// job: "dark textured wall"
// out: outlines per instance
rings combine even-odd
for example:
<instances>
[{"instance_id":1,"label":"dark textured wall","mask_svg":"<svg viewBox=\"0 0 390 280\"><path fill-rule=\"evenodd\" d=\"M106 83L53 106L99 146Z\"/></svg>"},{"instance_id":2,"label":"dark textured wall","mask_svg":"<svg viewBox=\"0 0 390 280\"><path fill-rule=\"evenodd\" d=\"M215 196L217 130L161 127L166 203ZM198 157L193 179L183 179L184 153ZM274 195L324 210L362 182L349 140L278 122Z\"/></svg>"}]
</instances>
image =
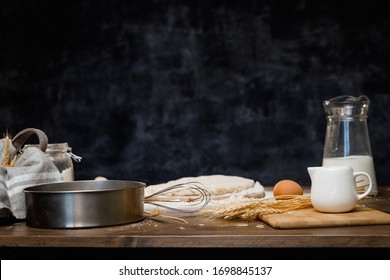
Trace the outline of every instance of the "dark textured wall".
<instances>
[{"instance_id":1,"label":"dark textured wall","mask_svg":"<svg viewBox=\"0 0 390 280\"><path fill-rule=\"evenodd\" d=\"M270 186L280 179L289 178L306 185L310 182L306 167L321 164L326 123L322 101L338 95L367 95L371 101L368 122L377 176L378 185L390 184L390 76L390 19L384 7L372 1L309 1L71 1L8 1L0 3L0 130L15 134L25 127L37 127L45 131L51 143L68 142L76 154L83 156L83 161L75 166L75 179L90 179L100 175L115 179L139 180L152 184L182 177L221 173L252 178Z\"/></svg>"}]
</instances>

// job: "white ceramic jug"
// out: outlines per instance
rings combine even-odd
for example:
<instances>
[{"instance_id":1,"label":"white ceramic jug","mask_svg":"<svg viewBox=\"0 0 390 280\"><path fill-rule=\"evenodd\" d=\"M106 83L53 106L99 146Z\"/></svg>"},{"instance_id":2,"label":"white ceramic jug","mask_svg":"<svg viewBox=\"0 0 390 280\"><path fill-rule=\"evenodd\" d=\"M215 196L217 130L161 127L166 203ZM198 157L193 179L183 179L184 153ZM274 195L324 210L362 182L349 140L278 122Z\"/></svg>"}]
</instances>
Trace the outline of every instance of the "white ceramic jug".
<instances>
[{"instance_id":1,"label":"white ceramic jug","mask_svg":"<svg viewBox=\"0 0 390 280\"><path fill-rule=\"evenodd\" d=\"M311 200L313 207L317 210L322 212L337 213L350 211L354 208L358 201L369 194L373 187L372 180L369 174L365 172L354 172L350 166L322 166L320 167L308 167L308 172L311 179ZM363 194L357 193L356 178L358 176L366 176L368 180L369 184L367 188Z\"/></svg>"}]
</instances>

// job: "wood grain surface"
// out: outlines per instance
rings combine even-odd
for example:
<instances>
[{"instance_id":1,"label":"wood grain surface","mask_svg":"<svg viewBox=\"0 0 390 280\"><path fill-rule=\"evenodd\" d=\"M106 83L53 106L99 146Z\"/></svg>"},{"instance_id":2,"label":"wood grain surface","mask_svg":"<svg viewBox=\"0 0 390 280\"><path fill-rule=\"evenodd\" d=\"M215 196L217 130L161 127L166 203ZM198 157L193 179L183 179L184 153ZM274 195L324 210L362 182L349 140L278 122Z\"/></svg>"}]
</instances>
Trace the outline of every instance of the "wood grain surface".
<instances>
[{"instance_id":1,"label":"wood grain surface","mask_svg":"<svg viewBox=\"0 0 390 280\"><path fill-rule=\"evenodd\" d=\"M390 248L390 224L380 225L331 226L325 227L301 228L289 228L277 229L260 220L249 222L238 220L211 219L196 214L185 214L181 216L187 223L157 217L153 219L148 218L136 223L108 227L77 229L44 229L28 227L25 223L0 226L0 248L12 250L19 248L100 248L104 249L113 248L265 248ZM390 187L382 187L380 196L363 201L365 206L371 209L375 209L385 213L390 213Z\"/></svg>"},{"instance_id":2,"label":"wood grain surface","mask_svg":"<svg viewBox=\"0 0 390 280\"><path fill-rule=\"evenodd\" d=\"M264 215L262 218L263 221L275 228L283 229L284 228L302 228L325 227L345 226L368 225L375 225L390 224L390 215L381 211L375 210L368 207L358 206L351 211L346 213L322 213L312 208L304 209L281 214Z\"/></svg>"}]
</instances>

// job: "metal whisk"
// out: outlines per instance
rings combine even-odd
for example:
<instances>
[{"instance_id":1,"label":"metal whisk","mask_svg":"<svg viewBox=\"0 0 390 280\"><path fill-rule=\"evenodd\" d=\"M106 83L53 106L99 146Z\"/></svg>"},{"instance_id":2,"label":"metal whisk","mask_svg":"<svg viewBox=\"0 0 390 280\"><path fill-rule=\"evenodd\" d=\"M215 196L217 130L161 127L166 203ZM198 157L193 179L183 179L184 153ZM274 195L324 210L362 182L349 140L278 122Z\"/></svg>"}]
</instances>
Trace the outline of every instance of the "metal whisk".
<instances>
[{"instance_id":1,"label":"metal whisk","mask_svg":"<svg viewBox=\"0 0 390 280\"><path fill-rule=\"evenodd\" d=\"M167 209L184 213L193 213L199 211L205 207L209 203L211 199L211 195L206 189L202 188L202 184L198 182L189 182L187 183L179 184L168 187L149 195L144 198L144 203L146 203L157 206ZM178 190L190 190L194 194L187 196L173 196L171 193Z\"/></svg>"}]
</instances>

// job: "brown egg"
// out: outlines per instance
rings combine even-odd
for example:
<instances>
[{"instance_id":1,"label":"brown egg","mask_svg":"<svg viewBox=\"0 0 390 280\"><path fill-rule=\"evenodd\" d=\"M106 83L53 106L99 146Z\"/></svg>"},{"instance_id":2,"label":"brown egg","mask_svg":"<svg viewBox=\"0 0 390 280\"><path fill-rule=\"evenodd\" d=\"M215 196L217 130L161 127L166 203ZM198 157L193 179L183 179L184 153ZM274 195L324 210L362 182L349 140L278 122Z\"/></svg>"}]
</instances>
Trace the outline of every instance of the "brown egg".
<instances>
[{"instance_id":1,"label":"brown egg","mask_svg":"<svg viewBox=\"0 0 390 280\"><path fill-rule=\"evenodd\" d=\"M275 184L274 188L273 189L273 194L274 196L287 195L302 195L303 193L303 188L296 182L292 180L289 180L285 179L287 180L282 180Z\"/></svg>"}]
</instances>

